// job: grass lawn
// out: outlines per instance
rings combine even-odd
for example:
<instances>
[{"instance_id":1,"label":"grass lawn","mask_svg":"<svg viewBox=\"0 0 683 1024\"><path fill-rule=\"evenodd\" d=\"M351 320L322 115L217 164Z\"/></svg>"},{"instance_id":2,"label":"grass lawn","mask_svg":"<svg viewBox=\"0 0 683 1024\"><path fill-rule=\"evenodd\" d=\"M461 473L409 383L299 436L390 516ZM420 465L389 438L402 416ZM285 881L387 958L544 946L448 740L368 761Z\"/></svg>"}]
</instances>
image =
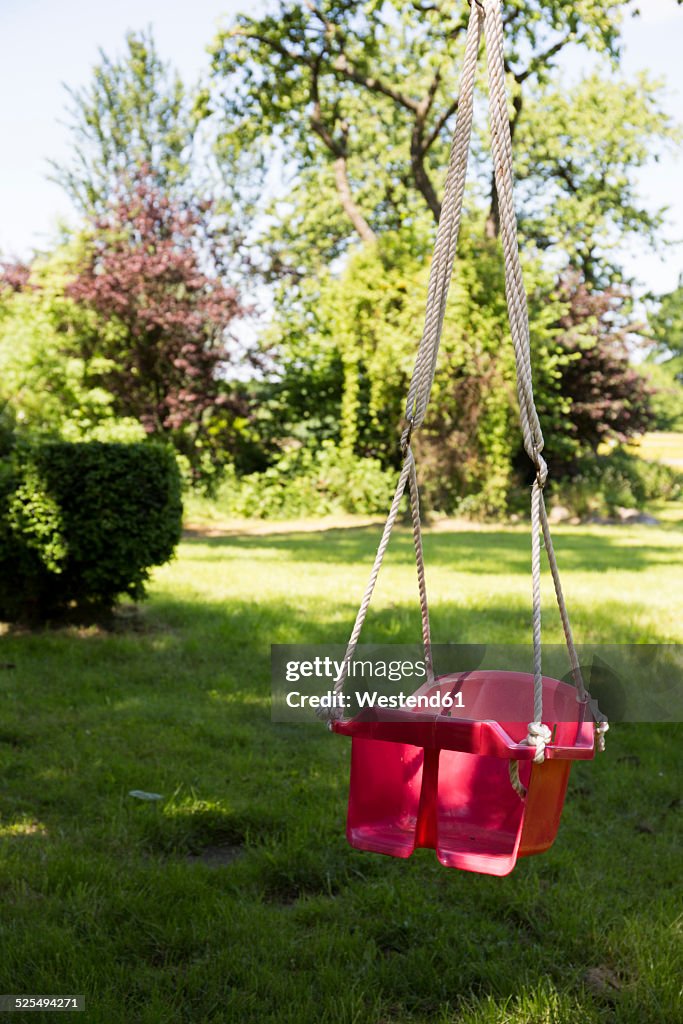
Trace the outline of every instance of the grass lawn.
<instances>
[{"instance_id":1,"label":"grass lawn","mask_svg":"<svg viewBox=\"0 0 683 1024\"><path fill-rule=\"evenodd\" d=\"M665 432L652 432L643 436L633 448L634 452L644 459L650 461L660 461L680 469L683 468L683 433Z\"/></svg>"},{"instance_id":2,"label":"grass lawn","mask_svg":"<svg viewBox=\"0 0 683 1024\"><path fill-rule=\"evenodd\" d=\"M321 529L237 530L222 536L188 536L175 562L157 572L141 617L115 633L73 628L41 633L6 632L0 656L0 992L86 994L85 1022L343 1024L674 1024L682 1021L681 976L680 726L623 725L611 730L606 755L574 768L558 841L547 855L523 860L508 878L497 879L440 868L431 850L403 862L351 850L343 838L349 744L318 726L270 724L269 644L346 641L378 539L378 526ZM670 513L661 527L562 527L554 532L578 640L594 642L682 642L683 525L679 513ZM529 593L527 529L458 527L429 531L425 540L435 640L528 642ZM419 635L410 535L401 529L392 544L363 639L409 642ZM558 643L561 635L547 579L546 639ZM127 795L133 789L158 792L164 800L144 803Z\"/></svg>"}]
</instances>

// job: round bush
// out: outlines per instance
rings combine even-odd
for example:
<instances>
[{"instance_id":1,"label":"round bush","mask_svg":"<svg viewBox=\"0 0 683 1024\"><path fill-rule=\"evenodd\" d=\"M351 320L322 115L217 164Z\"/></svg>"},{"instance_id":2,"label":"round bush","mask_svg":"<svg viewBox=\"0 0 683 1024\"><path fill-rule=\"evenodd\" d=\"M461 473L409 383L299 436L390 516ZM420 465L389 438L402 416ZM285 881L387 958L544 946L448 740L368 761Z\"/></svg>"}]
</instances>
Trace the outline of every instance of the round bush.
<instances>
[{"instance_id":1,"label":"round bush","mask_svg":"<svg viewBox=\"0 0 683 1024\"><path fill-rule=\"evenodd\" d=\"M25 619L42 620L72 608L110 609L121 594L141 599L150 568L170 560L180 536L182 514L179 471L171 450L151 443L47 442L17 444L9 455L0 460L0 617L7 620Z\"/></svg>"}]
</instances>

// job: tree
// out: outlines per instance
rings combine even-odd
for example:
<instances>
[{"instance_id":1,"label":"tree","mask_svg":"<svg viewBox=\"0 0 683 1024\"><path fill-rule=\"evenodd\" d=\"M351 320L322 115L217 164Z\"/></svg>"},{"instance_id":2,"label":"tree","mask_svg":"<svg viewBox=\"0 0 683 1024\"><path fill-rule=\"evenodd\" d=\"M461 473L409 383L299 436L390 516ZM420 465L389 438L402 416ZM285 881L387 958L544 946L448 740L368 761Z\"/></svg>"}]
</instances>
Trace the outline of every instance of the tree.
<instances>
[{"instance_id":1,"label":"tree","mask_svg":"<svg viewBox=\"0 0 683 1024\"><path fill-rule=\"evenodd\" d=\"M658 308L649 316L650 334L654 343L654 355L664 361L674 360L676 372L683 384L683 274L679 281L678 287L671 292L660 297Z\"/></svg>"},{"instance_id":2,"label":"tree","mask_svg":"<svg viewBox=\"0 0 683 1024\"><path fill-rule=\"evenodd\" d=\"M653 417L653 430L683 432L683 384L681 378L683 374L683 360L673 358L662 363L649 358L638 367L651 393L651 402ZM679 375L674 371L677 364L679 368Z\"/></svg>"},{"instance_id":3,"label":"tree","mask_svg":"<svg viewBox=\"0 0 683 1024\"><path fill-rule=\"evenodd\" d=\"M559 362L553 387L539 398L539 415L546 428L548 460L555 477L572 476L580 470L582 459L594 457L604 442L626 443L652 427L651 390L639 372L629 362L629 344L642 339L643 325L632 322L629 313L629 296L623 285L597 291L575 272L566 274L560 283L559 296L566 307L557 321L556 343L564 356Z\"/></svg>"},{"instance_id":4,"label":"tree","mask_svg":"<svg viewBox=\"0 0 683 1024\"><path fill-rule=\"evenodd\" d=\"M22 261L16 260L6 260L0 262L0 301L9 294L23 291L28 284L31 271L29 265Z\"/></svg>"},{"instance_id":5,"label":"tree","mask_svg":"<svg viewBox=\"0 0 683 1024\"><path fill-rule=\"evenodd\" d=\"M141 439L145 434L135 420L117 417L113 407L113 398L97 381L98 372L108 365L98 357L86 361L80 348L80 338L98 331L98 319L93 312L78 305L64 293L83 254L79 240L75 239L48 256L35 260L31 267L21 264L4 265L0 281L0 405L10 417L11 422L33 436L49 435L71 441L93 440L128 441Z\"/></svg>"},{"instance_id":6,"label":"tree","mask_svg":"<svg viewBox=\"0 0 683 1024\"><path fill-rule=\"evenodd\" d=\"M352 253L341 275L329 272L309 291L296 316L287 306L278 312L280 377L265 408L275 408L281 438L295 438L316 448L329 437L346 453L379 459L383 466L398 467L400 424L423 320L428 268L406 248L402 236L386 233L376 242ZM512 459L520 444L516 399L514 354L509 340L501 254L496 241L484 238L479 225L464 232L456 275L451 290L428 417L414 439L426 505L452 512L466 499L469 511L490 514L504 509L511 484ZM553 291L552 278L535 262L527 265L537 391L542 394L554 385L558 362L565 356L553 341L565 304Z\"/></svg>"},{"instance_id":7,"label":"tree","mask_svg":"<svg viewBox=\"0 0 683 1024\"><path fill-rule=\"evenodd\" d=\"M656 306L649 316L649 336L651 340L651 352L641 368L650 386L654 389L653 406L656 418L656 428L662 430L683 430L683 275L677 288L655 300Z\"/></svg>"},{"instance_id":8,"label":"tree","mask_svg":"<svg viewBox=\"0 0 683 1024\"><path fill-rule=\"evenodd\" d=\"M659 103L659 84L643 73L631 82L613 77L609 79L594 73L581 80L571 89L543 84L527 101L518 128L515 151L515 172L521 232L540 249L560 252L587 283L605 287L618 275L619 255L638 235L654 247L665 219L665 209L652 209L640 194L634 173L656 157L657 146L675 138L678 134L669 116L664 113Z\"/></svg>"},{"instance_id":9,"label":"tree","mask_svg":"<svg viewBox=\"0 0 683 1024\"><path fill-rule=\"evenodd\" d=\"M96 380L113 398L117 414L137 419L148 434L169 438L198 467L203 450L216 454L221 435L230 432L234 417L245 412L242 400L226 380L228 368L244 355L233 332L237 321L245 311L234 288L225 284L210 227L211 209L208 203L191 204L163 194L143 168L132 181L121 183L106 213L92 219L84 259L66 290L72 301L98 315L92 329L79 337L81 352L89 365L100 359Z\"/></svg>"},{"instance_id":10,"label":"tree","mask_svg":"<svg viewBox=\"0 0 683 1024\"><path fill-rule=\"evenodd\" d=\"M117 61L100 50L100 62L94 69L90 84L79 90L68 90L71 100L68 125L73 140L72 157L61 164L53 162L54 179L62 185L79 212L88 216L103 214L122 177L133 176L144 164L151 183L162 192L172 194L186 186L193 172L192 151L199 120L192 97L177 73L159 57L152 33L127 33L125 55Z\"/></svg>"},{"instance_id":11,"label":"tree","mask_svg":"<svg viewBox=\"0 0 683 1024\"><path fill-rule=\"evenodd\" d=\"M299 275L313 264L336 257L355 238L368 242L385 231L394 231L440 215L440 190L448 140L457 111L456 80L468 14L466 4L419 0L408 4L382 0L361 6L346 0L278 0L264 16L239 15L232 28L220 33L213 46L215 93L212 106L224 117L219 151L226 162L249 146L266 168L278 144L292 181L282 202L271 209L277 227L268 235L273 272ZM513 0L505 5L506 61L511 92L511 131L521 131L528 112L528 133L540 134L538 152L557 131L556 121L565 111L558 100L556 118L540 118L539 90L550 90L557 57L571 43L616 57L621 20L631 8L629 1ZM604 104L597 138L581 123L570 136L576 155L583 144L587 166L596 167L604 155L606 134L611 131L611 151L619 155L618 172L629 185L643 145L667 134L670 128L657 106L654 85L644 78L629 88L603 81L632 123L627 146L616 143L618 127ZM582 237L567 253L570 258L595 248L593 237L605 222L621 224L622 207L586 175L573 181L558 179L560 191L575 198L588 181L601 201L592 204L603 220L573 216L572 232ZM539 204L533 190L543 189L553 172L548 158L538 167L528 163L530 229L538 231ZM485 153L479 148L488 186L478 194L487 203L487 235L497 235L497 200ZM541 236L559 246L567 240L542 229ZM647 233L656 221L656 214L646 214L641 226ZM638 225L629 208L623 215L628 231ZM590 80L593 99L600 85ZM647 116L636 116L641 105Z\"/></svg>"}]
</instances>

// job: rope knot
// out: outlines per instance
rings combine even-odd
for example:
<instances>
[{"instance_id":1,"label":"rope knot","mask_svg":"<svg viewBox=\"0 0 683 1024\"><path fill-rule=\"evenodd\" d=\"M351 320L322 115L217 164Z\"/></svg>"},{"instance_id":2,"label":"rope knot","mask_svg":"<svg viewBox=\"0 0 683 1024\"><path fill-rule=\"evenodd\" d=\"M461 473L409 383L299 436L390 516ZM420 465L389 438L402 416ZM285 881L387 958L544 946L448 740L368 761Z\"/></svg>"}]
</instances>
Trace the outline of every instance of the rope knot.
<instances>
[{"instance_id":1,"label":"rope knot","mask_svg":"<svg viewBox=\"0 0 683 1024\"><path fill-rule=\"evenodd\" d=\"M541 454L541 449L535 444L533 444L529 455L536 469L536 480L541 491L546 483L548 475L548 466Z\"/></svg>"},{"instance_id":2,"label":"rope knot","mask_svg":"<svg viewBox=\"0 0 683 1024\"><path fill-rule=\"evenodd\" d=\"M536 748L534 756L534 763L542 763L544 760L546 746L551 742L552 734L548 726L540 722L533 722L528 724L528 733L525 742L528 745Z\"/></svg>"},{"instance_id":3,"label":"rope knot","mask_svg":"<svg viewBox=\"0 0 683 1024\"><path fill-rule=\"evenodd\" d=\"M400 449L404 459L407 454L411 441L414 424L414 418L411 414L407 419L406 425L402 433L400 441Z\"/></svg>"},{"instance_id":4,"label":"rope knot","mask_svg":"<svg viewBox=\"0 0 683 1024\"><path fill-rule=\"evenodd\" d=\"M609 724L607 720L605 720L598 723L596 728L598 752L605 752L605 735L609 729Z\"/></svg>"},{"instance_id":5,"label":"rope knot","mask_svg":"<svg viewBox=\"0 0 683 1024\"><path fill-rule=\"evenodd\" d=\"M537 469L537 480L540 488L543 489L546 483L548 475L548 466L544 459L539 454L538 458Z\"/></svg>"},{"instance_id":6,"label":"rope knot","mask_svg":"<svg viewBox=\"0 0 683 1024\"><path fill-rule=\"evenodd\" d=\"M338 721L343 719L344 715L343 709L335 705L331 707L321 707L316 709L315 713L319 720L327 723L329 729L331 730L333 722Z\"/></svg>"}]
</instances>

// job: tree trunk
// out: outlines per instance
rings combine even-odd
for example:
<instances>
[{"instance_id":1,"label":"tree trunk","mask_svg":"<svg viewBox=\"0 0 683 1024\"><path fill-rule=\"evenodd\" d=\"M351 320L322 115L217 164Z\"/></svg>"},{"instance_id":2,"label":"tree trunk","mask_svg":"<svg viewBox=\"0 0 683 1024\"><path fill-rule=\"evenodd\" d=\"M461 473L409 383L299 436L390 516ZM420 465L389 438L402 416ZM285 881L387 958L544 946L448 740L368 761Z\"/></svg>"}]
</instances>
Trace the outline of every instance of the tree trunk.
<instances>
[{"instance_id":1,"label":"tree trunk","mask_svg":"<svg viewBox=\"0 0 683 1024\"><path fill-rule=\"evenodd\" d=\"M495 174L492 174L491 182L490 205L485 227L485 237L488 239L498 239L500 232L500 215L497 190L495 180Z\"/></svg>"},{"instance_id":2,"label":"tree trunk","mask_svg":"<svg viewBox=\"0 0 683 1024\"><path fill-rule=\"evenodd\" d=\"M339 156L334 162L335 182L343 209L357 233L364 242L370 243L376 241L376 236L363 216L352 195L348 179L345 157Z\"/></svg>"},{"instance_id":3,"label":"tree trunk","mask_svg":"<svg viewBox=\"0 0 683 1024\"><path fill-rule=\"evenodd\" d=\"M424 162L424 154L421 148L422 142L421 128L417 124L411 142L411 164L415 183L418 190L422 195L432 213L437 224L440 220L441 206L431 181L425 169Z\"/></svg>"}]
</instances>

